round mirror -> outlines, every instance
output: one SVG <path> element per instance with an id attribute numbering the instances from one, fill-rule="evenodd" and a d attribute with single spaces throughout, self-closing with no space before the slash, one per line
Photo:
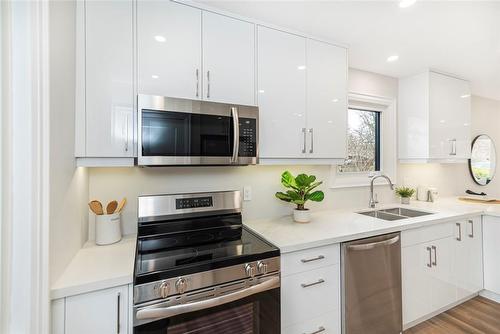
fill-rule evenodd
<path id="1" fill-rule="evenodd" d="M 496 154 L 494 142 L 488 135 L 479 135 L 473 140 L 472 145 L 471 159 L 469 161 L 469 170 L 474 181 L 479 185 L 486 185 L 491 182 L 495 173 L 496 163 Z"/>

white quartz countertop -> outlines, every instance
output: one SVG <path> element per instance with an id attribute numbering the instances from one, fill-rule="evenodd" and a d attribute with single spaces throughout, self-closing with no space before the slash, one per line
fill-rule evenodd
<path id="1" fill-rule="evenodd" d="M 56 299 L 112 287 L 133 283 L 134 264 L 136 244 L 136 235 L 124 236 L 120 242 L 110 245 L 102 246 L 98 246 L 92 241 L 86 243 L 82 249 L 80 249 L 60 277 L 51 288 L 51 299 Z"/>
<path id="2" fill-rule="evenodd" d="M 279 248 L 284 253 L 331 244 L 420 227 L 484 214 L 500 216 L 500 205 L 464 202 L 455 197 L 438 199 L 435 203 L 412 201 L 410 205 L 392 204 L 377 205 L 377 209 L 401 207 L 434 213 L 429 215 L 392 221 L 388 221 L 358 214 L 355 212 L 372 210 L 366 207 L 357 209 L 341 210 L 319 211 L 311 213 L 311 223 L 295 223 L 291 215 L 272 219 L 264 219 L 244 222 L 247 227 Z"/>

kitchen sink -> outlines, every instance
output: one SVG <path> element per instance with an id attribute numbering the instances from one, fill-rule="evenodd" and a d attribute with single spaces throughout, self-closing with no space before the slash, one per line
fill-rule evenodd
<path id="1" fill-rule="evenodd" d="M 391 221 L 410 218 L 423 216 L 432 214 L 433 213 L 403 208 L 397 207 L 395 208 L 391 208 L 376 210 L 360 212 L 356 213 L 384 220 Z"/>

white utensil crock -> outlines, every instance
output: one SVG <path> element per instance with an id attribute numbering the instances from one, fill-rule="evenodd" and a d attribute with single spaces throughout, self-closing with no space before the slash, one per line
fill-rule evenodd
<path id="1" fill-rule="evenodd" d="M 295 222 L 302 223 L 306 223 L 310 222 L 310 213 L 309 209 L 303 210 L 294 209 L 293 215 L 294 219 Z"/>
<path id="2" fill-rule="evenodd" d="M 122 237 L 121 232 L 121 220 L 120 213 L 113 213 L 115 214 L 96 215 L 95 224 L 95 231 L 96 235 L 95 237 L 95 241 L 97 245 L 106 245 L 115 243 L 121 240 Z"/>

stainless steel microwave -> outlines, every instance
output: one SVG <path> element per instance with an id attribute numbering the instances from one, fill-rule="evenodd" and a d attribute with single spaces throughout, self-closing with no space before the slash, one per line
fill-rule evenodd
<path id="1" fill-rule="evenodd" d="M 258 107 L 165 97 L 161 96 L 138 95 L 138 151 L 137 164 L 144 166 L 210 165 L 249 165 L 258 163 Z"/>

